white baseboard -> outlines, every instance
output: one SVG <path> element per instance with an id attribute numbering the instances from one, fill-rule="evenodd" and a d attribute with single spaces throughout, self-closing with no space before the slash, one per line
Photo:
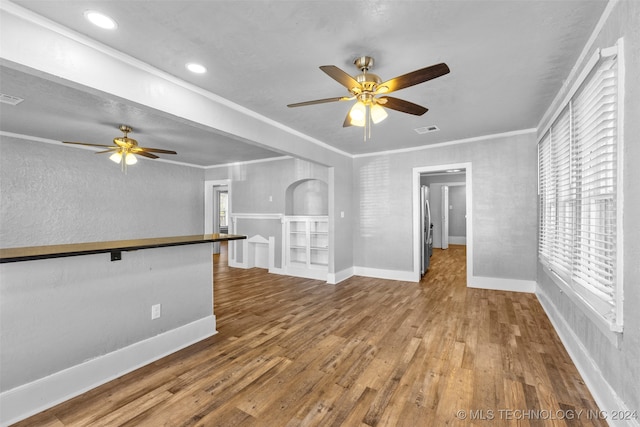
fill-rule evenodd
<path id="1" fill-rule="evenodd" d="M 468 277 L 467 287 L 494 290 L 517 292 L 535 293 L 536 289 L 536 281 L 527 280 L 498 278 L 476 276 Z"/>
<path id="2" fill-rule="evenodd" d="M 327 283 L 330 284 L 337 284 L 353 276 L 354 274 L 354 270 L 353 266 L 343 270 L 335 273 L 329 273 L 327 276 Z"/>
<path id="3" fill-rule="evenodd" d="M 244 262 L 236 262 L 235 260 L 229 259 L 228 262 L 228 266 L 230 267 L 244 269 L 249 269 L 248 263 Z"/>
<path id="4" fill-rule="evenodd" d="M 286 273 L 284 269 L 282 268 L 280 268 L 272 267 L 268 269 L 268 272 L 272 274 L 285 275 Z"/>
<path id="5" fill-rule="evenodd" d="M 416 274 L 412 271 L 407 271 L 391 270 L 363 267 L 353 266 L 353 275 L 376 278 L 392 280 L 405 281 L 417 282 Z"/>
<path id="6" fill-rule="evenodd" d="M 99 357 L 95 358 L 40 379 L 4 392 L 0 394 L 0 425 L 5 426 L 12 424 L 67 400 L 188 346 L 216 334 L 216 317 L 212 315 L 136 343 Z"/>
<path id="7" fill-rule="evenodd" d="M 590 357 L 589 352 L 575 334 L 553 303 L 542 290 L 538 287 L 536 291 L 536 295 L 568 353 L 600 409 L 605 414 L 623 414 L 633 412 L 629 409 L 604 377 L 594 360 Z M 640 423 L 636 419 L 618 420 L 608 416 L 606 422 L 612 427 L 640 427 Z"/>
<path id="8" fill-rule="evenodd" d="M 326 281 L 328 273 L 326 269 L 313 269 L 299 268 L 288 266 L 284 268 L 285 275 L 293 276 L 298 277 L 318 280 L 322 280 Z"/>

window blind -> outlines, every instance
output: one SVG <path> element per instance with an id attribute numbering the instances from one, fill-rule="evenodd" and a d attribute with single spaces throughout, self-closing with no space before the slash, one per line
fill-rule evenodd
<path id="1" fill-rule="evenodd" d="M 575 151 L 572 159 L 577 196 L 579 201 L 575 247 L 575 261 L 573 265 L 573 280 L 596 298 L 590 298 L 589 294 L 585 295 L 603 315 L 608 316 L 614 311 L 615 298 L 616 231 L 617 133 L 616 58 L 604 58 L 578 92 L 573 103 L 574 115 Z"/>
<path id="2" fill-rule="evenodd" d="M 551 250 L 551 263 L 555 272 L 567 281 L 571 273 L 573 253 L 575 200 L 574 183 L 571 179 L 571 110 L 569 104 L 557 119 L 551 129 L 553 166 L 552 170 L 555 187 L 556 209 L 556 220 L 555 233 Z"/>
<path id="3" fill-rule="evenodd" d="M 618 63 L 616 55 L 600 58 L 573 95 L 564 106 L 538 144 L 540 214 L 539 235 L 539 254 L 541 261 L 563 281 L 595 311 L 609 323 L 621 325 L 623 319 L 615 317 L 620 311 L 616 299 L 617 228 L 618 172 Z"/>
<path id="4" fill-rule="evenodd" d="M 539 178 L 539 220 L 540 224 L 539 229 L 539 249 L 540 257 L 544 260 L 551 260 L 551 247 L 555 233 L 555 199 L 553 196 L 555 188 L 555 183 L 551 168 L 551 135 L 548 131 L 540 142 L 538 146 Z"/>

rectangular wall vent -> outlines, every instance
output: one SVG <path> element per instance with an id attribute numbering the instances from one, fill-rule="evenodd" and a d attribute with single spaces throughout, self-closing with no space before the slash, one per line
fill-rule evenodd
<path id="1" fill-rule="evenodd" d="M 441 130 L 435 125 L 429 125 L 431 126 L 427 126 L 414 129 L 418 134 L 424 134 Z"/>
<path id="2" fill-rule="evenodd" d="M 6 94 L 0 93 L 0 102 L 3 103 L 12 105 L 16 105 L 25 100 L 19 97 Z"/>

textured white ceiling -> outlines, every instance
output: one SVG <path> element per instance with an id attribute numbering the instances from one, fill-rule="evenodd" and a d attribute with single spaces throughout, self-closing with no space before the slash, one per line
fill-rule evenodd
<path id="1" fill-rule="evenodd" d="M 448 1 L 162 1 L 47 1 L 19 0 L 12 2 L 157 68 L 348 153 L 359 154 L 405 148 L 536 127 L 570 71 L 606 5 L 606 0 Z M 142 145 L 167 148 L 180 139 L 176 160 L 205 166 L 282 155 L 214 132 L 209 129 L 128 103 L 126 99 L 105 99 L 98 94 L 67 87 L 4 66 L 0 70 L 2 92 L 28 98 L 20 107 L 2 107 L 0 121 L 1 130 L 53 139 L 108 139 L 118 135 L 115 124 L 127 123 L 140 131 L 134 135 Z M 440 62 L 448 63 L 451 74 L 395 93 L 396 97 L 426 106 L 430 110 L 420 118 L 390 110 L 388 119 L 373 128 L 371 141 L 362 142 L 362 128 L 342 128 L 342 123 L 351 103 L 333 103 L 289 109 L 286 104 L 347 94 L 345 89 L 317 68 L 321 65 L 335 65 L 354 76 L 358 71 L 351 62 L 359 55 L 372 55 L 376 61 L 373 71 L 384 80 Z M 120 25 L 117 31 L 109 32 L 92 27 L 82 15 L 89 8 L 109 13 Z M 185 62 L 197 61 L 209 68 L 206 75 L 193 75 L 184 69 Z M 420 136 L 413 129 L 434 124 L 442 130 Z"/>

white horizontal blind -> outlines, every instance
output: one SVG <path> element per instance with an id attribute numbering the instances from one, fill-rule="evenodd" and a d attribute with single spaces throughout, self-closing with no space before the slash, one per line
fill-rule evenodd
<path id="1" fill-rule="evenodd" d="M 616 319 L 616 314 L 621 312 L 616 306 L 616 239 L 617 229 L 616 220 L 618 145 L 618 104 L 617 59 L 616 55 L 600 59 L 559 114 L 547 133 L 540 140 L 538 149 L 540 210 L 539 255 L 542 262 L 609 323 L 621 325 L 623 319 Z"/>
<path id="2" fill-rule="evenodd" d="M 575 252 L 576 257 L 573 267 L 573 280 L 596 298 L 588 298 L 604 316 L 614 311 L 615 295 L 616 234 L 617 131 L 616 57 L 603 59 L 578 92 L 573 102 L 574 117 L 575 147 L 572 161 L 577 187 L 579 229 L 576 231 Z"/>
<path id="3" fill-rule="evenodd" d="M 551 132 L 548 131 L 538 145 L 539 179 L 539 186 L 538 190 L 539 198 L 539 213 L 540 217 L 539 236 L 539 254 L 542 259 L 547 260 L 551 259 L 551 247 L 555 234 L 555 220 L 556 216 L 555 209 L 555 199 L 553 195 L 555 192 L 555 180 L 552 174 L 551 163 Z"/>
<path id="4" fill-rule="evenodd" d="M 553 163 L 552 172 L 555 185 L 556 213 L 556 230 L 552 245 L 551 256 L 551 265 L 555 272 L 565 280 L 569 279 L 572 267 L 574 228 L 575 196 L 574 185 L 571 179 L 571 123 L 570 106 L 567 106 L 552 126 L 552 155 Z"/>

